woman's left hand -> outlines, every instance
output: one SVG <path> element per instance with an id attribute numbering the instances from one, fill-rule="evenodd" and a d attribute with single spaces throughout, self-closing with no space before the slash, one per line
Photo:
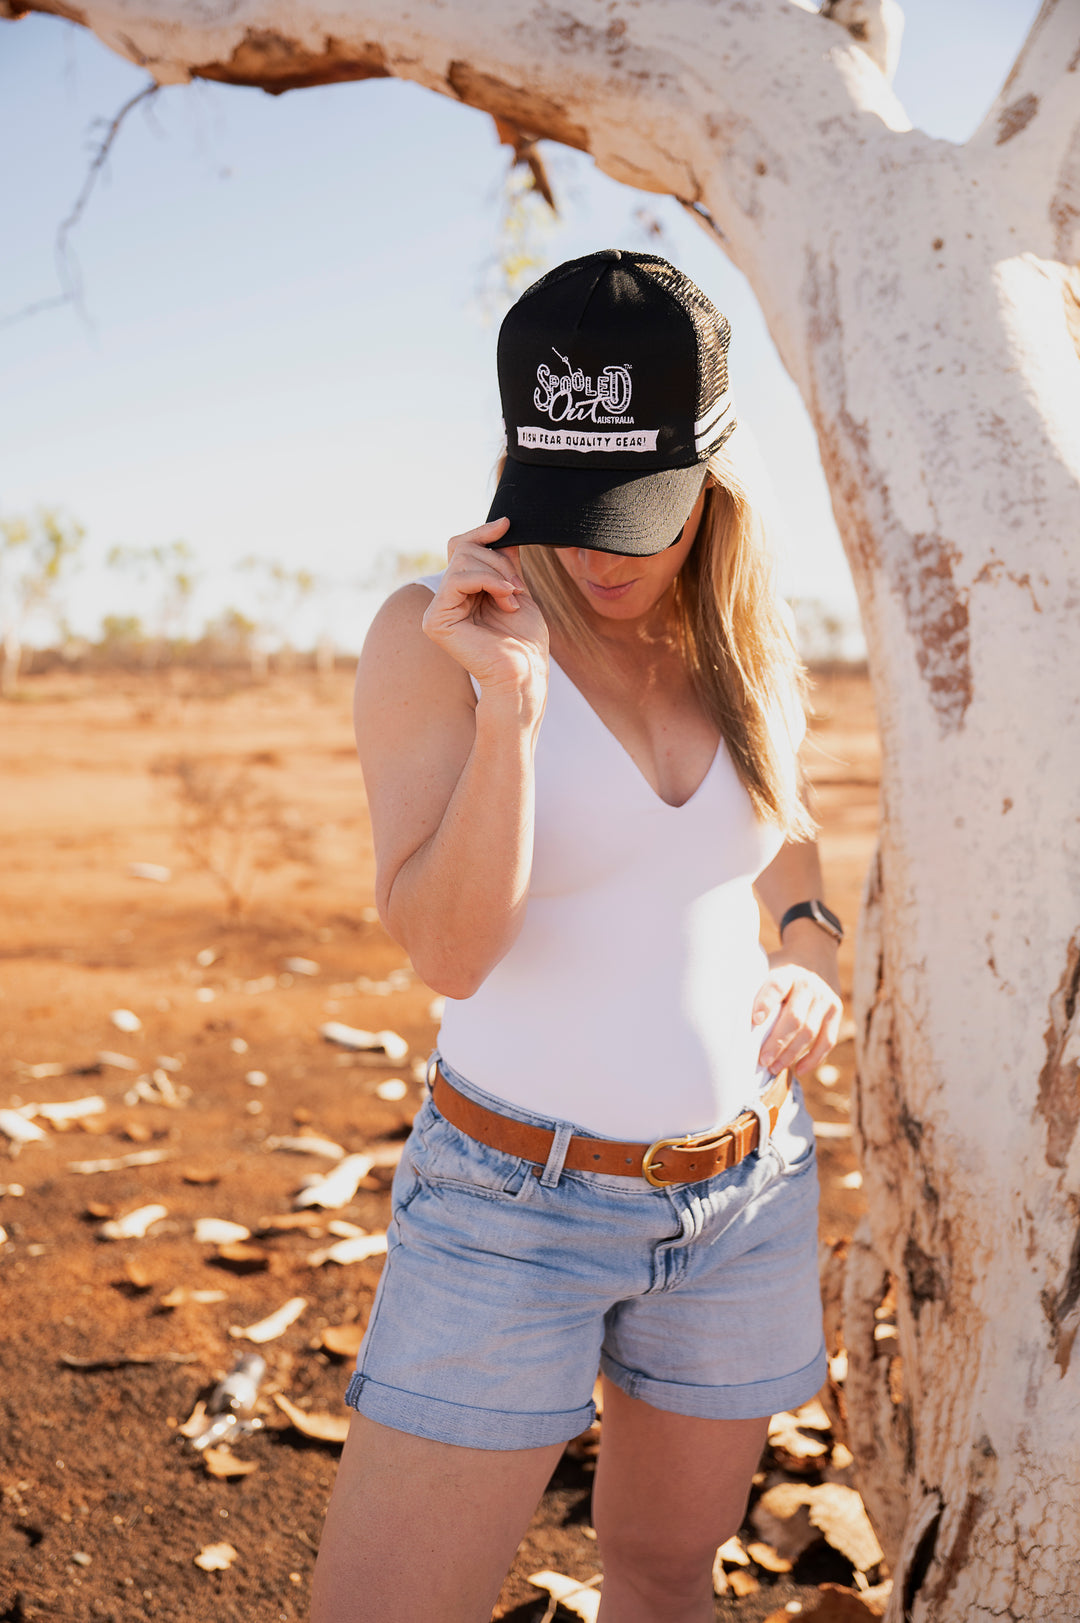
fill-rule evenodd
<path id="1" fill-rule="evenodd" d="M 838 1039 L 843 1002 L 838 993 L 821 974 L 790 958 L 782 952 L 771 955 L 771 968 L 754 1001 L 752 1019 L 755 1028 L 762 1028 L 775 1021 L 761 1050 L 760 1061 L 775 1074 L 786 1067 L 796 1074 L 811 1072 L 822 1063 Z"/>

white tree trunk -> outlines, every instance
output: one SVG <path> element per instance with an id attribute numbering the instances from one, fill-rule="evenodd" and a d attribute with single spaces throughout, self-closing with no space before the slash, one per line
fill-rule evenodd
<path id="1" fill-rule="evenodd" d="M 750 278 L 778 347 L 810 410 L 862 607 L 883 737 L 883 832 L 862 931 L 856 1009 L 860 1035 L 858 1122 L 870 1222 L 853 1247 L 848 1282 L 849 1414 L 868 1499 L 898 1566 L 889 1620 L 1063 1619 L 1063 1597 L 1080 1592 L 1080 1316 L 1080 669 L 1076 538 L 1080 513 L 1080 8 L 1071 0 L 1047 0 L 1014 72 L 980 131 L 962 148 L 913 132 L 877 64 L 895 52 L 885 0 L 837 0 L 833 11 L 863 33 L 867 46 L 799 0 L 560 0 L 209 0 L 88 0 L 79 14 L 107 43 L 169 84 L 195 75 L 278 90 L 342 79 L 397 74 L 591 153 L 608 175 L 709 210 L 731 258 Z M 896 1282 L 901 1360 L 877 1357 L 867 1315 L 888 1274 Z"/>

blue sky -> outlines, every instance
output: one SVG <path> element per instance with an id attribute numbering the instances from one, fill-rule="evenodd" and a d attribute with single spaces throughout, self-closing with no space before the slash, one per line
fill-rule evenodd
<path id="1" fill-rule="evenodd" d="M 251 553 L 313 571 L 329 584 L 297 630 L 301 641 L 328 623 L 344 647 L 358 645 L 372 595 L 354 589 L 395 551 L 439 551 L 447 537 L 483 520 L 501 431 L 493 355 L 500 307 L 491 290 L 507 150 L 498 146 L 490 119 L 406 83 L 377 81 L 267 96 L 257 91 L 203 84 L 167 89 L 128 120 L 74 239 L 84 290 L 85 317 L 66 306 L 0 327 L 0 515 L 59 505 L 87 526 L 86 562 L 67 604 L 78 629 L 92 632 L 103 612 L 147 607 L 138 587 L 103 567 L 108 548 L 187 540 L 203 575 L 195 619 L 252 591 L 234 564 Z M 748 284 L 675 203 L 615 186 L 581 154 L 547 148 L 565 215 L 542 244 L 549 264 L 604 246 L 650 247 L 634 214 L 642 204 L 664 225 L 664 251 L 700 283 L 733 323 L 732 372 L 740 418 L 752 431 L 771 485 L 785 589 L 849 606 L 854 600 L 806 413 L 776 355 Z M 146 79 L 78 26 L 31 15 L 0 26 L 0 139 L 9 158 L 0 175 L 0 319 L 56 292 L 53 240 L 85 177 L 92 121 L 111 117 Z M 914 124 L 944 139 L 965 140 L 999 87 L 1038 8 L 1037 0 L 910 0 L 897 91 Z"/>

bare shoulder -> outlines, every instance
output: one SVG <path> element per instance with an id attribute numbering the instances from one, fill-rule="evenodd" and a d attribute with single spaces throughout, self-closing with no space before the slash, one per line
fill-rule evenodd
<path id="1" fill-rule="evenodd" d="M 358 667 L 355 708 L 358 734 L 364 724 L 417 705 L 440 712 L 463 705 L 475 710 L 473 689 L 466 672 L 425 634 L 422 625 L 423 617 L 432 600 L 431 590 L 414 582 L 395 591 L 379 609 L 366 636 Z"/>

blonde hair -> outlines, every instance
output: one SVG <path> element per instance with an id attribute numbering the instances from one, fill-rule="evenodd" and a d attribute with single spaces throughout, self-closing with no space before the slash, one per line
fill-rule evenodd
<path id="1" fill-rule="evenodd" d="M 791 738 L 804 705 L 805 673 L 794 646 L 789 613 L 777 596 L 764 527 L 726 446 L 708 458 L 704 509 L 695 540 L 674 584 L 675 631 L 686 667 L 707 714 L 717 727 L 759 819 L 774 824 L 788 840 L 813 837 L 814 823 L 800 795 L 800 774 L 791 770 Z M 577 646 L 599 656 L 599 645 L 583 614 L 578 594 L 551 548 L 526 545 L 519 554 L 523 577 L 549 622 Z"/>

